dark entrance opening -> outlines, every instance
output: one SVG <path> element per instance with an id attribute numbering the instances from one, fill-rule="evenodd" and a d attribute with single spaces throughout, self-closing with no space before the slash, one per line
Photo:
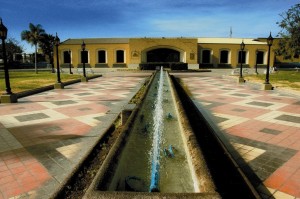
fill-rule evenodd
<path id="1" fill-rule="evenodd" d="M 263 64 L 264 60 L 264 52 L 262 51 L 257 51 L 257 58 L 256 56 L 257 60 L 257 64 Z"/>
<path id="2" fill-rule="evenodd" d="M 147 52 L 147 62 L 179 62 L 180 60 L 180 52 L 177 51 L 172 49 L 164 48 L 161 48 L 157 49 L 151 50 Z"/>

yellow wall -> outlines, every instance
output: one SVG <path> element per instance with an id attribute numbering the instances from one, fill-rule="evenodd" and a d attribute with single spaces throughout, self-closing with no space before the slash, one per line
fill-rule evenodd
<path id="1" fill-rule="evenodd" d="M 229 63 L 231 67 L 235 67 L 239 66 L 238 59 L 238 53 L 240 50 L 240 44 L 224 43 L 198 43 L 198 38 L 131 38 L 122 43 L 113 43 L 119 40 L 111 40 L 108 44 L 106 40 L 96 39 L 94 40 L 86 40 L 86 50 L 89 51 L 89 60 L 88 64 L 93 68 L 97 63 L 98 50 L 106 50 L 107 56 L 106 55 L 107 67 L 113 67 L 116 62 L 116 50 L 124 50 L 125 54 L 125 58 L 124 62 L 128 68 L 137 68 L 140 63 L 146 62 L 146 55 L 148 51 L 160 48 L 167 48 L 176 50 L 180 52 L 180 61 L 183 62 L 188 63 L 189 67 L 199 68 L 198 64 L 203 67 L 206 64 L 202 64 L 202 50 L 208 49 L 211 50 L 211 66 L 216 67 L 221 67 L 220 60 L 220 50 L 226 49 L 230 52 L 229 59 Z M 59 62 L 61 66 L 64 62 L 63 57 L 63 52 L 71 50 L 72 51 L 71 60 L 73 67 L 77 67 L 80 63 L 81 41 L 72 40 L 70 45 L 70 40 L 67 42 L 63 42 L 59 47 Z M 247 56 L 245 66 L 254 67 L 256 62 L 256 50 L 264 51 L 264 62 L 261 66 L 267 65 L 268 46 L 265 44 L 247 44 L 245 41 L 245 49 Z M 274 64 L 274 52 L 271 50 L 270 63 L 271 68 Z M 56 50 L 54 50 L 54 62 L 56 66 Z M 102 41 L 106 41 L 106 43 L 101 43 Z M 74 42 L 78 42 L 75 45 Z M 273 45 L 272 49 L 274 49 Z"/>
<path id="2" fill-rule="evenodd" d="M 133 38 L 129 39 L 129 43 L 122 44 L 114 43 L 113 44 L 105 43 L 101 44 L 89 43 L 86 42 L 86 50 L 89 51 L 89 64 L 92 68 L 96 66 L 98 58 L 97 57 L 98 50 L 106 50 L 107 55 L 107 59 L 106 59 L 108 67 L 112 67 L 116 62 L 116 50 L 125 50 L 125 63 L 130 65 L 134 65 L 136 66 L 141 63 L 146 62 L 146 53 L 150 50 L 161 48 L 168 48 L 176 50 L 180 52 L 181 61 L 190 64 L 198 64 L 197 55 L 197 39 L 177 38 Z M 81 60 L 80 56 L 81 50 L 81 44 L 66 44 L 62 43 L 59 47 L 59 55 L 60 65 L 64 64 L 63 55 L 63 51 L 71 51 L 71 62 L 74 67 L 77 67 Z M 56 66 L 56 60 L 55 62 L 55 68 Z M 56 57 L 56 54 L 53 56 Z"/>
<path id="3" fill-rule="evenodd" d="M 198 54 L 200 66 L 201 68 L 202 58 L 202 50 L 211 50 L 211 63 L 214 67 L 218 67 L 220 63 L 220 51 L 223 50 L 228 50 L 230 55 L 229 56 L 229 63 L 232 67 L 236 67 L 241 65 L 238 63 L 238 54 L 240 50 L 240 45 L 238 44 L 198 44 Z M 264 51 L 265 52 L 264 59 L 264 64 L 261 65 L 265 65 L 267 64 L 267 60 L 268 46 L 266 45 L 262 45 L 248 44 L 250 45 L 245 45 L 245 49 L 243 50 L 247 53 L 246 60 L 246 64 L 244 64 L 250 67 L 254 67 L 256 62 L 256 50 Z M 270 66 L 273 66 L 274 54 L 275 53 L 271 53 L 270 60 Z"/>
<path id="4" fill-rule="evenodd" d="M 86 44 L 86 49 L 89 53 L 89 60 L 87 64 L 90 64 L 93 68 L 98 61 L 98 50 L 106 50 L 107 56 L 105 57 L 107 57 L 106 61 L 109 67 L 112 67 L 116 62 L 116 51 L 119 50 L 124 50 L 125 54 L 125 58 L 124 62 L 126 63 L 130 60 L 129 51 L 129 45 L 127 44 Z M 79 45 L 68 44 L 64 44 L 60 46 L 59 47 L 59 53 L 58 51 L 59 57 L 59 61 L 60 65 L 64 63 L 63 58 L 63 52 L 66 51 L 71 51 L 71 62 L 74 67 L 76 67 L 81 63 L 81 59 L 80 55 L 81 51 L 81 46 Z M 56 60 L 54 60 L 55 66 L 56 68 Z M 55 56 L 56 58 L 56 53 Z"/>
<path id="5" fill-rule="evenodd" d="M 135 38 L 129 40 L 129 43 L 131 55 L 131 64 L 137 64 L 141 63 L 146 62 L 146 53 L 150 50 L 156 49 L 159 48 L 168 48 L 176 50 L 180 52 L 181 59 L 179 59 L 183 62 L 190 64 L 197 64 L 197 39 L 179 38 Z M 194 53 L 194 58 L 193 55 L 191 57 L 191 53 Z"/>

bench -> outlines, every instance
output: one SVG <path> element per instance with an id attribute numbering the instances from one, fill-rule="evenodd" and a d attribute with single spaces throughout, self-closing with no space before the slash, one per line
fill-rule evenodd
<path id="1" fill-rule="evenodd" d="M 276 73 L 278 71 L 276 67 L 270 67 L 269 73 L 271 74 L 272 73 Z M 265 69 L 264 72 L 265 75 L 267 73 L 267 69 Z"/>
<path id="2" fill-rule="evenodd" d="M 231 73 L 233 75 L 239 75 L 240 73 L 240 68 L 235 68 L 237 69 L 233 69 Z M 242 72 L 244 74 L 249 74 L 249 70 L 247 69 L 243 69 Z"/>
<path id="3" fill-rule="evenodd" d="M 94 70 L 93 72 L 92 68 L 88 68 L 90 67 L 86 68 L 85 67 L 85 72 L 88 73 L 94 74 Z M 83 68 L 77 68 L 77 73 L 79 74 L 83 73 Z"/>
<path id="4" fill-rule="evenodd" d="M 65 73 L 65 72 L 60 66 L 60 73 Z M 55 73 L 57 73 L 57 68 L 54 68 Z"/>

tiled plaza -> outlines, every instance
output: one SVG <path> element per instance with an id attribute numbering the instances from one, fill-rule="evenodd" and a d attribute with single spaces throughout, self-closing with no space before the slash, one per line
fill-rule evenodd
<path id="1" fill-rule="evenodd" d="M 93 146 L 137 91 L 150 73 L 134 72 L 114 72 L 106 74 L 102 77 L 91 80 L 87 83 L 79 83 L 68 86 L 61 90 L 53 90 L 19 99 L 17 104 L 0 104 L 0 199 L 15 198 L 49 198 L 62 184 L 76 166 Z M 259 89 L 251 84 L 238 84 L 231 79 L 208 73 L 173 73 L 180 78 L 188 88 L 192 95 L 193 101 L 208 120 L 241 168 L 255 187 L 264 198 L 293 199 L 300 198 L 300 95 L 283 93 L 277 90 L 265 91 Z"/>
<path id="2" fill-rule="evenodd" d="M 15 198 L 49 198 L 60 186 L 63 181 L 70 175 L 72 171 L 80 161 L 94 145 L 141 86 L 145 79 L 151 73 L 115 73 L 112 75 L 105 75 L 102 77 L 90 80 L 88 83 L 79 83 L 68 86 L 61 90 L 53 90 L 46 92 L 19 99 L 17 104 L 0 104 L 0 199 Z"/>
<path id="3" fill-rule="evenodd" d="M 217 132 L 222 141 L 228 148 L 231 154 L 244 171 L 251 182 L 256 187 L 263 198 L 268 198 L 291 199 L 300 198 L 300 95 L 294 94 L 287 94 L 277 90 L 265 91 L 259 89 L 250 84 L 239 84 L 230 78 L 211 76 L 207 73 L 183 73 L 179 74 L 175 73 L 174 75 L 181 78 L 192 94 L 194 102 L 204 115 L 208 118 L 211 125 Z"/>

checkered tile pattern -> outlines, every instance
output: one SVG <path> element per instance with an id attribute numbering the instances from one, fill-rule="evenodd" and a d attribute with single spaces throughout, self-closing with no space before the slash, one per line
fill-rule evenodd
<path id="1" fill-rule="evenodd" d="M 150 73 L 128 73 L 118 73 L 91 80 L 87 83 L 79 83 L 67 86 L 62 90 L 53 90 L 24 98 L 19 99 L 17 104 L 0 104 L 0 199 L 13 198 L 49 198 L 72 171 L 79 162 L 96 142 L 101 134 L 105 131 L 123 108 L 135 94 Z"/>
<path id="2" fill-rule="evenodd" d="M 207 74 L 183 73 L 179 74 L 173 74 L 180 78 L 192 94 L 195 103 L 205 114 L 212 125 L 217 124 L 217 128 L 221 136 L 228 145 L 233 156 L 257 189 L 263 198 L 300 198 L 300 96 L 284 94 L 278 91 L 265 91 L 256 89 L 249 84 L 239 84 L 229 78 L 213 77 Z"/>

